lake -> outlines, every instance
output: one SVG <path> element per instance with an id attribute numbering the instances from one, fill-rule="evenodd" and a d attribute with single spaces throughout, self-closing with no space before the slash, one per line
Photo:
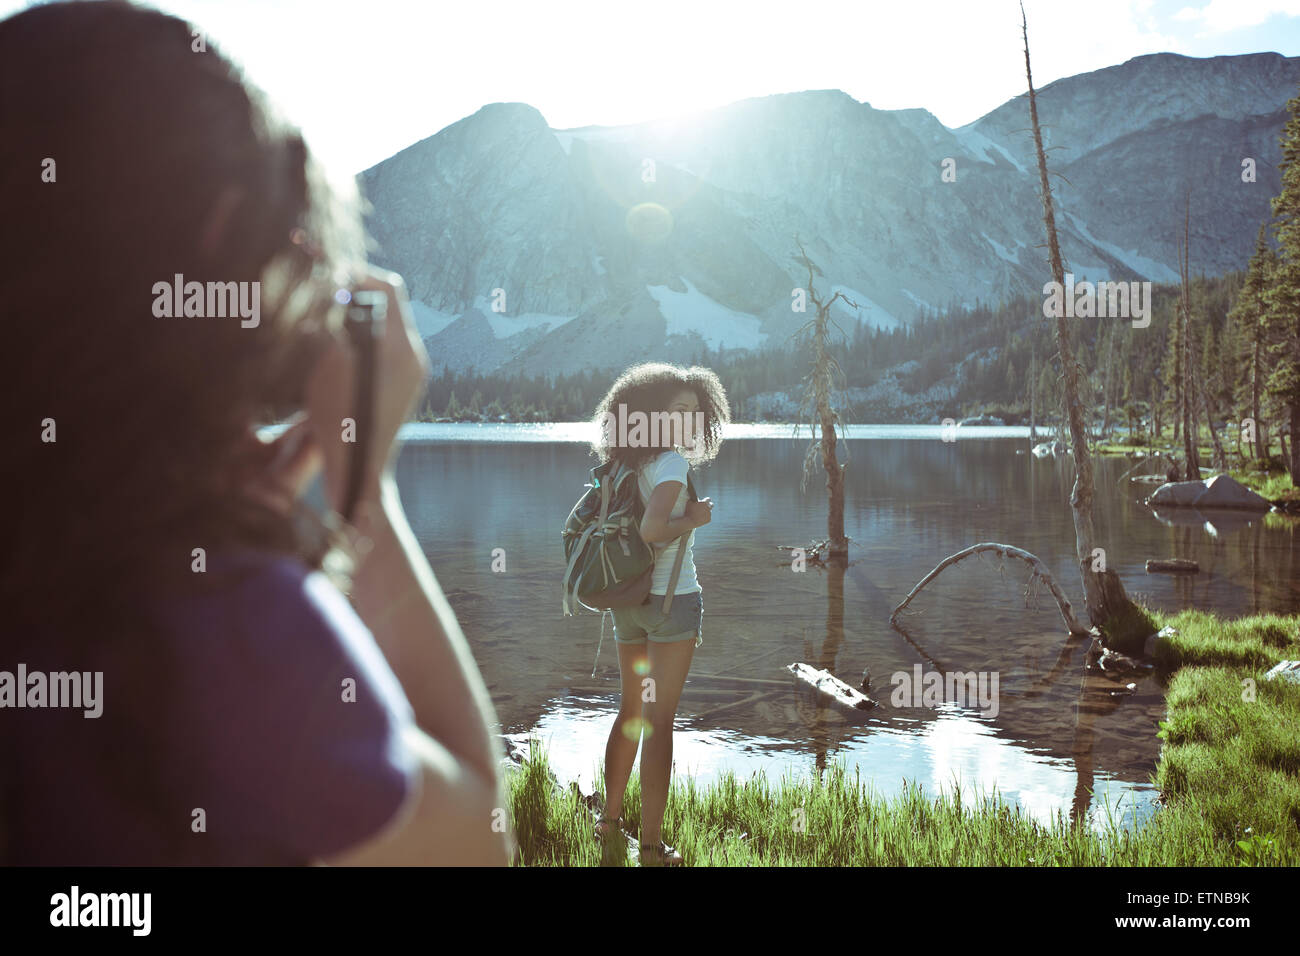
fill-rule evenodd
<path id="1" fill-rule="evenodd" d="M 1070 640 L 1050 594 L 1023 595 L 1027 566 L 982 555 L 947 570 L 914 601 L 899 632 L 889 625 L 890 610 L 943 558 L 978 541 L 997 541 L 1029 550 L 1042 559 L 1083 618 L 1069 498 L 1074 468 L 1068 457 L 1037 459 L 1028 452 L 1024 428 L 959 428 L 949 442 L 940 426 L 849 426 L 845 529 L 854 547 L 842 580 L 843 626 L 828 626 L 829 573 L 814 566 L 796 573 L 782 545 L 804 546 L 826 537 L 826 496 L 820 472 L 801 493 L 800 472 L 810 432 L 787 425 L 733 425 L 715 463 L 693 472 L 699 494 L 715 500 L 712 522 L 696 533 L 695 558 L 704 603 L 703 634 L 679 708 L 674 748 L 675 780 L 688 773 L 704 784 L 728 769 L 742 776 L 810 775 L 833 760 L 845 760 L 880 794 L 897 793 L 906 777 L 933 792 L 959 781 L 965 800 L 993 790 L 1043 822 L 1074 812 L 1098 827 L 1109 812 L 1129 824 L 1153 813 L 1157 722 L 1165 717 L 1164 690 L 1154 678 L 1136 678 L 1133 691 L 1085 668 L 1088 640 Z M 411 524 L 463 628 L 508 737 L 544 739 L 555 773 L 590 790 L 617 707 L 618 665 L 611 624 L 596 613 L 562 616 L 560 583 L 565 567 L 560 531 L 593 466 L 587 425 L 412 424 L 405 427 L 396 476 Z M 1097 540 L 1132 596 L 1159 609 L 1204 608 L 1227 614 L 1300 611 L 1300 548 L 1295 521 L 1250 515 L 1156 515 L 1141 501 L 1155 486 L 1117 480 L 1133 462 L 1095 457 Z M 891 706 L 891 674 L 913 674 L 932 671 L 984 672 L 998 676 L 998 713 L 949 701 L 930 708 Z M 852 721 L 795 686 L 786 664 L 812 662 L 857 687 L 866 668 L 880 708 Z M 1143 562 L 1152 557 L 1191 557 L 1202 566 L 1197 575 L 1148 575 Z M 493 572 L 493 551 L 504 551 L 505 571 Z"/>

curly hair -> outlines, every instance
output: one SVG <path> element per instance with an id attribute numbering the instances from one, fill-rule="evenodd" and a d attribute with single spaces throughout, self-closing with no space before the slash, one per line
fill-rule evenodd
<path id="1" fill-rule="evenodd" d="M 592 443 L 592 452 L 604 463 L 616 458 L 629 467 L 638 467 L 673 445 L 652 427 L 647 442 L 631 445 L 619 441 L 616 431 L 608 426 L 612 422 L 639 413 L 647 420 L 653 420 L 652 416 L 661 416 L 676 393 L 690 388 L 697 396 L 703 421 L 687 457 L 694 463 L 702 464 L 715 458 L 722 442 L 723 427 L 730 422 L 730 410 L 725 391 L 717 375 L 709 368 L 698 366 L 685 367 L 659 362 L 637 364 L 624 371 L 615 381 L 597 407 L 592 420 L 598 434 Z"/>

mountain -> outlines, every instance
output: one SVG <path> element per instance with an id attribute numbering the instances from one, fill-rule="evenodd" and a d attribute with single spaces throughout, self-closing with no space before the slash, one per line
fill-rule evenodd
<path id="1" fill-rule="evenodd" d="M 380 245 L 375 261 L 404 275 L 433 365 L 533 374 L 616 367 L 651 358 L 685 362 L 702 349 L 781 347 L 809 315 L 792 311 L 792 291 L 808 281 L 794 238 L 797 233 L 813 263 L 819 295 L 842 291 L 858 308 L 836 303 L 836 317 L 888 328 L 955 303 L 992 302 L 1041 289 L 1048 276 L 1026 99 L 1014 98 L 969 125 L 950 130 L 924 109 L 878 110 L 835 89 L 750 98 L 679 121 L 553 130 L 535 108 L 523 103 L 493 103 L 361 173 L 360 184 L 373 207 L 366 224 Z M 1280 182 L 1278 138 L 1300 79 L 1300 59 L 1268 53 L 1203 59 L 1160 53 L 1052 83 L 1038 92 L 1052 172 L 1066 269 L 1091 279 L 1175 280 L 1185 198 L 1191 192 L 1191 269 L 1213 275 L 1244 267 Z M 1255 162 L 1256 182 L 1241 181 L 1245 158 Z"/>

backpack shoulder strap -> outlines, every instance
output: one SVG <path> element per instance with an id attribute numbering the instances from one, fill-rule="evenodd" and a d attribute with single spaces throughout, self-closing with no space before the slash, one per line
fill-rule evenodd
<path id="1" fill-rule="evenodd" d="M 675 539 L 679 546 L 677 551 L 673 568 L 667 588 L 663 608 L 663 612 L 666 616 L 670 610 L 686 551 L 686 543 L 694 528 Z M 690 501 L 698 500 L 689 470 L 687 480 L 687 487 Z"/>

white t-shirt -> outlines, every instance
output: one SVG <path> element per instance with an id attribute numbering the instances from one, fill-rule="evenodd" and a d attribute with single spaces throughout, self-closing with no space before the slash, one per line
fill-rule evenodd
<path id="1" fill-rule="evenodd" d="M 638 487 L 643 504 L 647 504 L 655 486 L 666 481 L 680 481 L 682 486 L 669 518 L 684 516 L 689 497 L 686 485 L 689 468 L 688 460 L 677 451 L 666 451 L 642 465 L 638 479 Z M 666 594 L 680 542 L 675 538 L 666 549 L 658 552 L 650 593 L 661 595 Z M 686 550 L 674 595 L 697 592 L 701 590 L 696 577 L 693 556 L 694 528 L 686 539 Z"/>

